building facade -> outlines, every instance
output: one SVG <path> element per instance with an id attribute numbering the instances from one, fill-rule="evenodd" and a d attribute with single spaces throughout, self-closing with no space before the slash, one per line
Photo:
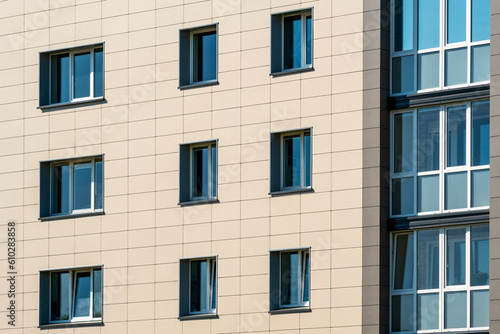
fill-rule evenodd
<path id="1" fill-rule="evenodd" d="M 499 328 L 497 259 L 500 231 L 495 229 L 498 170 L 495 98 L 499 67 L 495 65 L 500 8 L 487 0 L 356 0 L 352 1 L 238 0 L 0 0 L 0 260 L 1 332 L 36 333 L 46 330 L 56 333 L 490 333 Z"/>

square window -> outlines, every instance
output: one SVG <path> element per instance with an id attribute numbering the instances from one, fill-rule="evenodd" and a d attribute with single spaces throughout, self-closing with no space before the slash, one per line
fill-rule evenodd
<path id="1" fill-rule="evenodd" d="M 276 74 L 301 69 L 312 69 L 312 61 L 313 57 L 312 46 L 313 41 L 312 8 L 292 12 L 273 14 L 271 17 L 271 73 Z"/>
<path id="2" fill-rule="evenodd" d="M 270 256 L 270 309 L 273 310 L 309 307 L 310 285 L 310 249 L 299 249 L 295 250 L 271 251 Z"/>
<path id="3" fill-rule="evenodd" d="M 203 315 L 216 315 L 217 297 L 217 262 L 216 257 L 209 257 L 211 258 L 183 259 L 180 262 L 180 278 L 179 317 Z"/>
<path id="4" fill-rule="evenodd" d="M 182 144 L 180 147 L 180 204 L 191 202 L 210 201 L 215 201 L 217 198 L 217 141 L 211 141 L 209 142 Z"/>
<path id="5" fill-rule="evenodd" d="M 212 84 L 217 84 L 217 61 L 218 47 L 217 38 L 218 34 L 216 25 L 205 26 L 205 27 L 180 30 L 180 63 L 179 84 L 180 88 L 184 88 L 188 86 L 193 86 Z"/>
<path id="6" fill-rule="evenodd" d="M 67 160 L 41 162 L 40 167 L 40 177 L 41 181 L 40 190 L 40 216 L 42 218 L 103 212 L 103 163 L 102 156 L 96 157 Z"/>
<path id="7" fill-rule="evenodd" d="M 40 298 L 39 302 L 40 318 L 40 325 L 46 325 L 56 323 L 60 323 L 97 321 L 101 322 L 102 318 L 102 267 L 94 268 L 81 268 L 52 271 L 40 271 Z"/>
<path id="8" fill-rule="evenodd" d="M 276 133 L 271 133 L 271 193 L 309 189 L 311 189 L 311 162 L 312 158 L 311 149 L 311 129 Z"/>
<path id="9" fill-rule="evenodd" d="M 104 91 L 104 61 L 103 44 L 60 50 L 40 53 L 40 91 L 39 102 L 41 107 L 70 103 L 77 103 L 102 99 Z"/>

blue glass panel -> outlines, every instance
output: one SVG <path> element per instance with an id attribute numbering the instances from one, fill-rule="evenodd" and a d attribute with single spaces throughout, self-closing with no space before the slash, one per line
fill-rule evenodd
<path id="1" fill-rule="evenodd" d="M 447 286 L 461 285 L 465 285 L 466 273 L 466 230 L 465 229 L 453 229 L 447 231 L 446 266 L 446 282 Z"/>
<path id="2" fill-rule="evenodd" d="M 215 144 L 212 144 L 211 149 L 211 176 L 212 188 L 212 192 L 211 196 L 216 198 L 217 194 L 217 149 Z"/>
<path id="3" fill-rule="evenodd" d="M 462 42 L 466 40 L 466 0 L 447 0 L 447 43 Z"/>
<path id="4" fill-rule="evenodd" d="M 471 226 L 471 255 L 470 263 L 471 268 L 470 270 L 471 286 L 482 286 L 489 285 L 489 257 L 490 252 L 489 245 L 489 225 L 478 225 L 476 226 Z"/>
<path id="5" fill-rule="evenodd" d="M 207 306 L 208 308 L 208 275 L 207 260 L 201 261 L 191 261 L 190 282 L 190 312 L 204 312 L 208 311 Z"/>
<path id="6" fill-rule="evenodd" d="M 468 49 L 464 48 L 449 50 L 445 52 L 445 85 L 448 86 L 463 84 L 467 83 L 467 50 Z"/>
<path id="7" fill-rule="evenodd" d="M 208 171 L 208 149 L 209 148 L 205 147 L 200 148 L 193 148 L 192 183 L 192 197 L 208 197 L 208 184 L 209 180 Z"/>
<path id="8" fill-rule="evenodd" d="M 440 0 L 418 0 L 418 49 L 420 50 L 437 47 L 439 46 L 440 22 Z"/>
<path id="9" fill-rule="evenodd" d="M 70 102 L 70 80 L 71 76 L 70 67 L 70 59 L 69 54 L 60 54 L 62 55 L 51 56 L 51 103 L 55 103 Z"/>
<path id="10" fill-rule="evenodd" d="M 418 317 L 417 320 L 417 330 L 428 330 L 439 329 L 439 293 L 431 293 L 429 294 L 421 294 L 417 296 L 417 303 L 418 307 L 417 312 Z"/>
<path id="11" fill-rule="evenodd" d="M 51 190 L 52 208 L 52 214 L 60 214 L 69 213 L 70 209 L 69 195 L 70 189 L 70 172 L 69 165 L 64 165 L 60 166 L 52 166 L 52 186 Z"/>
<path id="12" fill-rule="evenodd" d="M 409 289 L 413 289 L 414 259 L 414 234 L 403 234 L 397 236 L 396 242 L 396 246 L 394 266 L 395 266 L 394 273 L 394 290 Z"/>
<path id="13" fill-rule="evenodd" d="M 201 33 L 193 35 L 193 81 L 198 82 L 207 81 L 216 79 L 217 69 L 217 62 L 216 31 Z"/>
<path id="14" fill-rule="evenodd" d="M 448 210 L 466 208 L 467 206 L 467 172 L 461 172 L 457 173 L 449 173 L 445 175 L 445 209 Z"/>
<path id="15" fill-rule="evenodd" d="M 418 89 L 421 90 L 439 87 L 439 52 L 432 52 L 434 53 L 429 53 L 418 55 Z"/>
<path id="16" fill-rule="evenodd" d="M 284 137 L 283 142 L 283 187 L 301 187 L 301 149 L 300 136 L 298 133 L 297 135 L 289 136 Z"/>
<path id="17" fill-rule="evenodd" d="M 472 4 L 471 8 L 472 12 L 472 42 L 490 39 L 490 0 L 472 0 Z"/>
<path id="18" fill-rule="evenodd" d="M 414 56 L 406 56 L 402 57 L 393 58 L 392 63 L 392 92 L 393 94 L 410 92 L 414 91 Z"/>
<path id="19" fill-rule="evenodd" d="M 85 53 L 77 54 L 74 55 L 74 98 L 90 97 L 90 84 L 91 62 L 91 55 L 89 51 Z"/>
<path id="20" fill-rule="evenodd" d="M 310 133 L 308 132 L 304 134 L 304 179 L 305 177 L 304 186 L 306 187 L 310 187 L 311 185 L 311 161 L 312 157 L 311 152 L 311 146 Z"/>
<path id="21" fill-rule="evenodd" d="M 217 280 L 216 261 L 214 260 L 208 260 L 209 264 L 210 262 L 212 266 L 211 270 L 211 274 L 212 294 L 212 301 L 211 308 L 212 310 L 216 309 L 217 291 Z"/>
<path id="22" fill-rule="evenodd" d="M 467 328 L 467 292 L 451 292 L 445 293 L 445 315 L 444 326 L 446 329 L 455 328 Z"/>
<path id="23" fill-rule="evenodd" d="M 466 164 L 466 106 L 459 106 L 457 107 L 452 107 L 448 108 L 447 117 L 447 167 L 461 166 Z"/>
<path id="24" fill-rule="evenodd" d="M 414 154 L 413 143 L 413 113 L 405 113 L 401 114 L 396 114 L 394 117 L 394 173 L 408 172 L 412 171 L 414 166 L 413 159 Z"/>
<path id="25" fill-rule="evenodd" d="M 472 55 L 471 82 L 477 82 L 486 81 L 490 80 L 490 44 L 486 45 L 476 46 L 471 48 Z"/>
<path id="26" fill-rule="evenodd" d="M 430 175 L 428 176 L 424 176 L 418 177 L 418 212 L 422 212 L 439 211 L 439 175 Z"/>
<path id="27" fill-rule="evenodd" d="M 478 291 L 471 291 L 471 327 L 489 327 L 489 290 L 480 290 Z"/>
<path id="28" fill-rule="evenodd" d="M 395 13 L 394 18 L 395 22 L 394 26 L 395 32 L 395 52 L 400 51 L 409 50 L 413 49 L 413 7 L 414 5 L 413 0 L 395 0 Z"/>
<path id="29" fill-rule="evenodd" d="M 69 298 L 70 288 L 70 276 L 69 272 L 59 272 L 55 273 L 50 273 L 51 277 L 50 318 L 51 321 L 58 321 L 69 320 L 70 312 Z"/>
<path id="30" fill-rule="evenodd" d="M 477 170 L 471 172 L 472 181 L 471 188 L 471 202 L 472 200 L 471 206 L 476 207 L 489 206 L 489 199 L 490 191 L 489 183 L 490 185 L 489 178 L 489 170 Z"/>
<path id="31" fill-rule="evenodd" d="M 409 178 L 395 179 L 392 182 L 392 215 L 401 215 L 410 214 L 414 212 L 414 181 L 413 176 Z"/>
<path id="32" fill-rule="evenodd" d="M 97 269 L 93 270 L 93 317 L 96 318 L 101 318 L 102 316 L 102 270 L 100 269 Z"/>
<path id="33" fill-rule="evenodd" d="M 422 230 L 418 232 L 417 241 L 417 284 L 418 290 L 431 289 L 435 289 L 439 288 L 439 230 L 435 229 L 430 229 L 428 230 Z"/>
<path id="34" fill-rule="evenodd" d="M 97 211 L 97 209 L 102 209 L 103 207 L 103 165 L 102 161 L 96 161 L 95 164 L 94 188 L 94 207 Z"/>
<path id="35" fill-rule="evenodd" d="M 284 59 L 283 64 L 284 69 L 288 69 L 299 68 L 302 66 L 302 60 L 301 39 L 302 41 L 301 16 L 299 15 L 295 15 L 293 16 L 288 16 L 284 18 L 283 34 L 284 42 L 283 40 L 284 46 L 283 54 Z"/>
<path id="36" fill-rule="evenodd" d="M 91 192 L 92 172 L 91 163 L 84 163 L 82 164 L 75 164 L 73 174 L 73 209 L 76 210 L 83 209 L 87 209 L 91 208 Z"/>
<path id="37" fill-rule="evenodd" d="M 392 297 L 392 332 L 409 331 L 413 331 L 414 327 L 415 313 L 414 308 L 413 295 L 396 295 Z"/>
<path id="38" fill-rule="evenodd" d="M 104 69 L 103 48 L 94 50 L 94 97 L 98 97 L 103 96 L 103 85 Z"/>
<path id="39" fill-rule="evenodd" d="M 418 132 L 417 137 L 418 143 L 418 172 L 439 170 L 439 140 L 440 136 L 439 123 L 439 109 L 433 108 L 428 109 L 422 109 L 418 111 Z"/>
<path id="40" fill-rule="evenodd" d="M 312 64 L 312 17 L 307 15 L 306 20 L 306 64 L 308 65 Z"/>
<path id="41" fill-rule="evenodd" d="M 481 101 L 472 103 L 472 166 L 489 165 L 490 145 L 490 128 L 489 105 L 489 101 Z"/>
<path id="42" fill-rule="evenodd" d="M 74 299 L 75 297 L 74 304 L 73 313 L 74 317 L 86 317 L 90 316 L 90 301 L 91 283 L 91 279 L 90 272 L 82 272 L 76 274 L 75 282 Z"/>
<path id="43" fill-rule="evenodd" d="M 298 252 L 288 252 L 281 254 L 281 263 L 280 267 L 281 283 L 281 305 L 299 305 L 299 281 L 300 267 L 299 256 Z"/>

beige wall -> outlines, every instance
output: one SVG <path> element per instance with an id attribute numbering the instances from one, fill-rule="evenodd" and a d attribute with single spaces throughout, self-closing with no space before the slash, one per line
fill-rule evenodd
<path id="1" fill-rule="evenodd" d="M 237 333 L 242 332 L 275 333 L 362 333 L 363 147 L 363 1 L 233 0 L 129 0 L 50 0 L 0 1 L 0 225 L 2 237 L 9 219 L 18 223 L 18 333 L 38 333 L 38 270 L 104 264 L 104 326 L 74 329 L 76 333 Z M 48 221 L 38 220 L 39 164 L 41 160 L 76 157 L 104 153 L 105 169 L 105 215 Z M 46 110 L 38 110 L 38 53 L 44 51 L 105 41 L 105 103 Z M 269 132 L 313 127 L 313 193 L 269 197 Z M 311 313 L 268 315 L 268 250 L 312 246 Z M 314 6 L 314 71 L 270 78 L 270 14 Z M 178 207 L 179 143 L 219 138 L 219 203 Z M 179 258 L 219 255 L 218 320 L 178 321 L 178 282 Z M 185 90 L 178 90 L 178 53 L 179 29 L 219 22 L 219 85 Z M 0 271 L 7 267 L 5 238 L 1 239 Z M 0 279 L 1 310 L 6 303 L 6 280 Z M 0 332 L 8 327 L 5 320 L 0 321 Z M 74 333 L 64 329 L 53 332 Z"/>

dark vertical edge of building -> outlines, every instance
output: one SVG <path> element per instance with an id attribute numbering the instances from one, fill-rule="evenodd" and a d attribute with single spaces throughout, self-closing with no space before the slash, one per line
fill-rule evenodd
<path id="1" fill-rule="evenodd" d="M 362 201 L 363 213 L 363 235 L 362 318 L 363 333 L 389 333 L 389 235 L 387 225 L 389 206 L 389 110 L 387 109 L 389 92 L 390 26 L 390 0 L 364 0 L 363 7 L 363 130 L 363 197 Z"/>
<path id="2" fill-rule="evenodd" d="M 491 7 L 490 40 L 491 44 L 490 73 L 490 161 L 490 333 L 500 333 L 500 224 L 500 128 L 495 126 L 500 120 L 500 51 L 499 47 L 500 43 L 500 2 L 496 1 L 491 1 Z"/>

